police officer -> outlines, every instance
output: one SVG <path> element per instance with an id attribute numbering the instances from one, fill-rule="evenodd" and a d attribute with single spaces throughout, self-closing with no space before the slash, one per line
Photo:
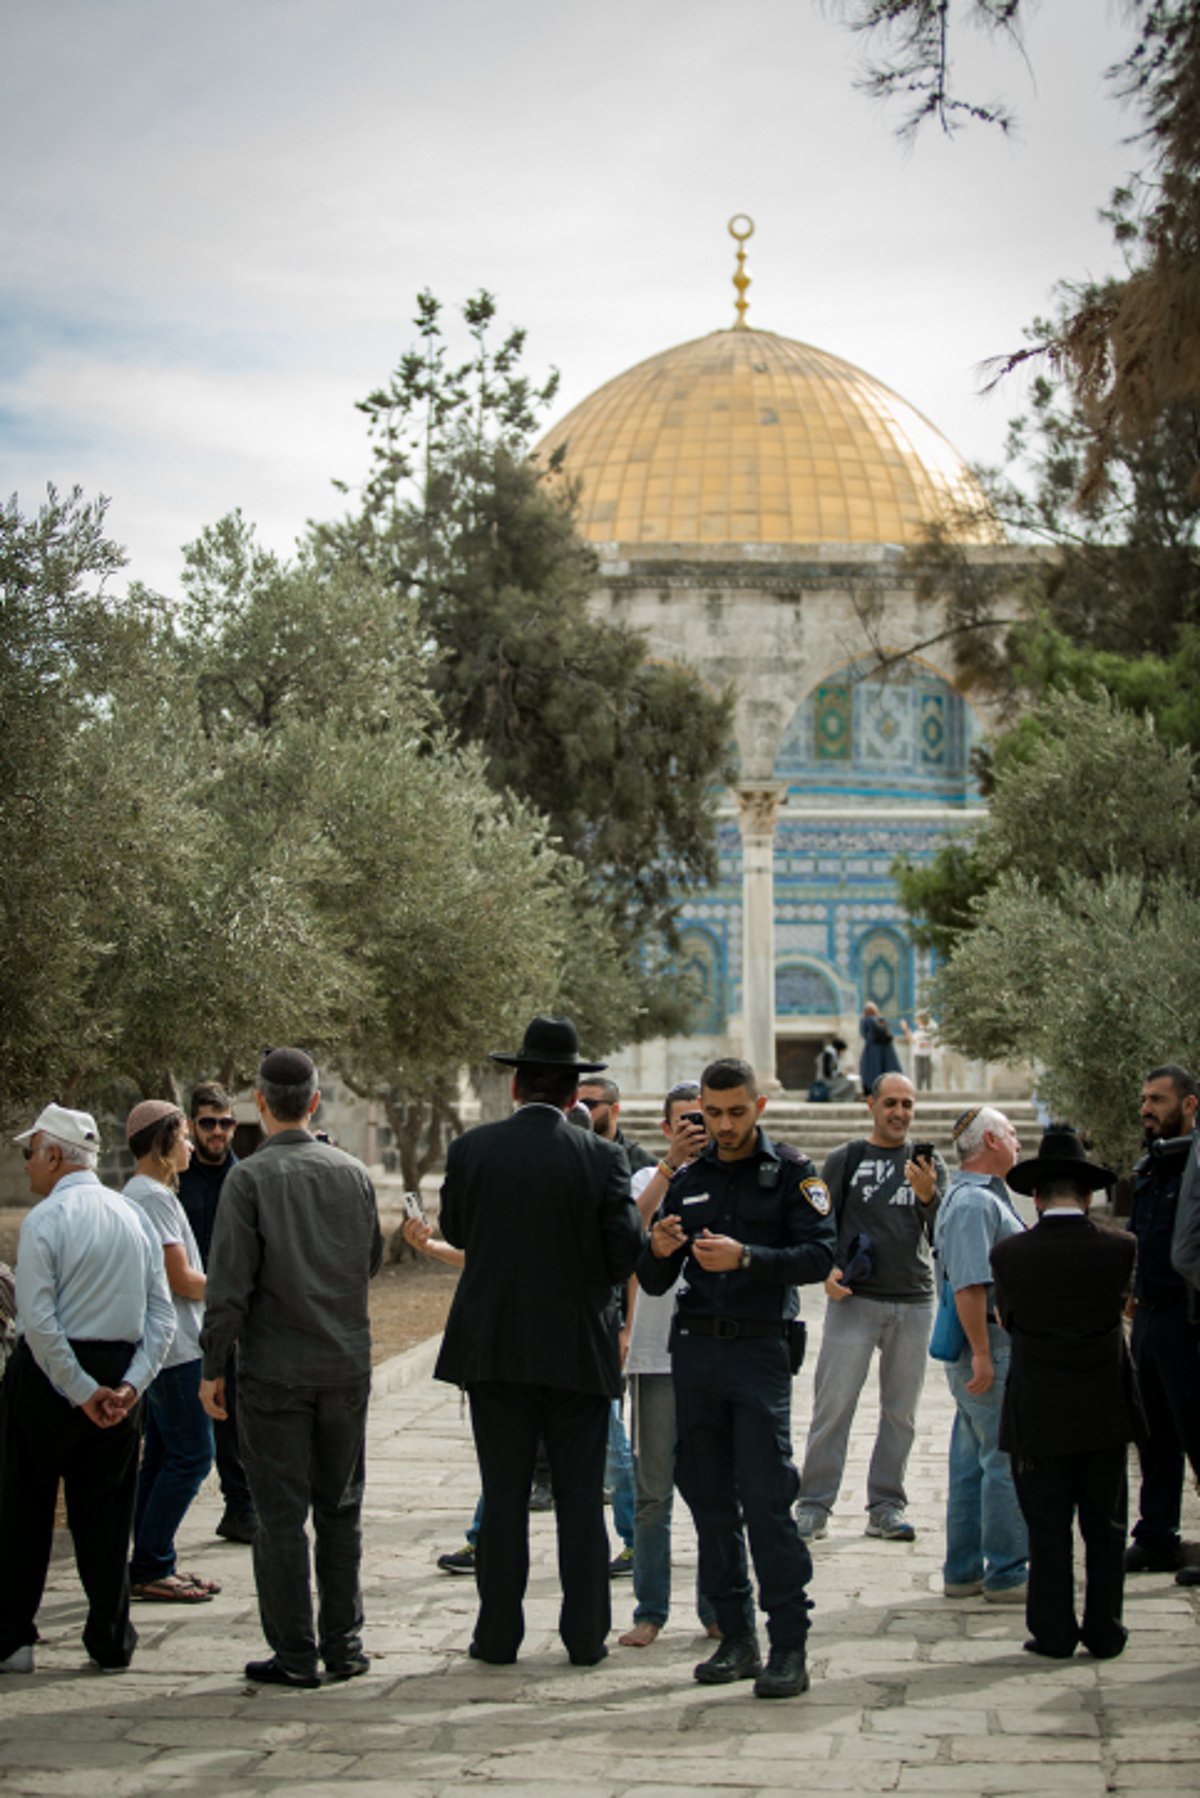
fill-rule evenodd
<path id="1" fill-rule="evenodd" d="M 716 1685 L 754 1676 L 757 1697 L 791 1697 L 809 1688 L 805 1654 L 812 1563 L 791 1511 L 800 1486 L 790 1444 L 791 1384 L 798 1333 L 798 1284 L 822 1283 L 834 1265 L 835 1235 L 828 1192 L 810 1159 L 771 1142 L 756 1122 L 766 1103 L 747 1062 L 722 1058 L 704 1069 L 700 1101 L 711 1140 L 695 1161 L 673 1180 L 636 1271 L 647 1293 L 662 1294 L 685 1272 L 671 1343 L 678 1430 L 677 1483 L 693 1514 L 699 1539 L 700 1588 L 711 1600 L 724 1638 L 712 1656 L 694 1669 L 698 1682 Z M 764 1670 L 756 1636 L 744 1528 L 748 1535 L 771 1643 Z"/>
<path id="2" fill-rule="evenodd" d="M 1138 1520 L 1125 1558 L 1128 1572 L 1160 1572 L 1181 1568 L 1183 1553 L 1179 1532 L 1185 1455 L 1200 1479 L 1200 1373 L 1195 1330 L 1189 1320 L 1187 1283 L 1172 1265 L 1171 1252 L 1179 1196 L 1197 1113 L 1197 1081 L 1187 1069 L 1170 1063 L 1150 1071 L 1142 1086 L 1142 1118 L 1148 1150 L 1135 1168 L 1130 1229 L 1138 1240 L 1134 1315 L 1131 1346 L 1146 1417 L 1146 1435 L 1138 1444 L 1142 1475 Z"/>

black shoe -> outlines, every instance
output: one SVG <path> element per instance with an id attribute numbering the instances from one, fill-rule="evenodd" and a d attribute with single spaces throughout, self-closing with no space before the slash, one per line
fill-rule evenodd
<path id="1" fill-rule="evenodd" d="M 723 1684 L 757 1676 L 763 1669 L 756 1636 L 750 1634 L 725 1638 L 707 1660 L 700 1663 L 694 1668 L 694 1677 L 700 1684 Z"/>
<path id="2" fill-rule="evenodd" d="M 546 1481 L 536 1481 L 532 1487 L 528 1505 L 528 1509 L 532 1512 L 544 1512 L 554 1510 L 554 1500 L 551 1486 Z"/>
<path id="3" fill-rule="evenodd" d="M 1128 1631 L 1122 1627 L 1118 1635 L 1096 1642 L 1083 1638 L 1082 1645 L 1095 1659 L 1104 1660 L 1116 1658 L 1124 1651 L 1128 1638 Z"/>
<path id="4" fill-rule="evenodd" d="M 1175 1584 L 1185 1587 L 1200 1586 L 1200 1565 L 1192 1564 L 1181 1567 L 1175 1574 Z"/>
<path id="5" fill-rule="evenodd" d="M 609 1571 L 610 1577 L 631 1577 L 633 1573 L 633 1547 L 625 1547 L 612 1560 L 609 1565 Z"/>
<path id="6" fill-rule="evenodd" d="M 358 1653 L 343 1661 L 326 1663 L 326 1670 L 328 1678 L 335 1681 L 345 1681 L 369 1672 L 370 1662 L 368 1655 Z"/>
<path id="7" fill-rule="evenodd" d="M 1063 1660 L 1072 1658 L 1074 1651 L 1074 1647 L 1063 1649 L 1055 1649 L 1041 1643 L 1035 1637 L 1030 1637 L 1022 1644 L 1024 1651 L 1046 1658 Z"/>
<path id="8" fill-rule="evenodd" d="M 438 1568 L 451 1574 L 460 1575 L 472 1574 L 475 1570 L 476 1562 L 476 1550 L 473 1544 L 468 1543 L 463 1549 L 446 1553 L 438 1557 L 436 1564 Z"/>
<path id="9" fill-rule="evenodd" d="M 1153 1573 L 1174 1572 L 1183 1566 L 1183 1550 L 1181 1541 L 1177 1538 L 1160 1543 L 1147 1545 L 1135 1540 L 1125 1550 L 1125 1572 L 1130 1573 L 1149 1572 Z"/>
<path id="10" fill-rule="evenodd" d="M 601 1643 L 596 1651 L 588 1653 L 569 1653 L 571 1665 L 585 1667 L 597 1665 L 607 1657 L 609 1651 L 605 1644 Z"/>
<path id="11" fill-rule="evenodd" d="M 227 1541 L 248 1544 L 253 1542 L 256 1529 L 256 1519 L 253 1513 L 235 1512 L 227 1509 L 216 1527 L 216 1534 Z"/>
<path id="12" fill-rule="evenodd" d="M 761 1698 L 780 1698 L 796 1696 L 808 1690 L 810 1682 L 803 1648 L 771 1647 L 767 1665 L 757 1676 L 754 1687 L 755 1696 Z"/>
<path id="13" fill-rule="evenodd" d="M 493 1655 L 485 1653 L 473 1639 L 469 1645 L 468 1651 L 470 1658 L 492 1665 L 510 1665 L 515 1663 L 517 1657 L 515 1652 L 508 1655 Z"/>
<path id="14" fill-rule="evenodd" d="M 316 1689 L 322 1683 L 315 1672 L 308 1675 L 292 1672 L 273 1656 L 269 1659 L 246 1662 L 244 1670 L 246 1678 L 260 1684 L 269 1684 L 296 1689 Z"/>

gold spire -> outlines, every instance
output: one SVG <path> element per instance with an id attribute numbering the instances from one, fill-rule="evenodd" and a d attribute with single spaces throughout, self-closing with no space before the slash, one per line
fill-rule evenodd
<path id="1" fill-rule="evenodd" d="M 748 215 L 736 214 L 728 221 L 728 231 L 738 244 L 736 272 L 732 278 L 737 294 L 735 328 L 746 328 L 746 315 L 748 304 L 745 295 L 751 279 L 745 268 L 746 255 L 743 245 L 754 233 L 754 222 Z"/>

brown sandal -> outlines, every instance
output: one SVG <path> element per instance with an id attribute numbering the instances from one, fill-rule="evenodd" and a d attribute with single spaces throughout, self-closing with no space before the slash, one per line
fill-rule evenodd
<path id="1" fill-rule="evenodd" d="M 159 1579 L 136 1583 L 131 1586 L 131 1596 L 142 1600 L 168 1602 L 197 1603 L 210 1601 L 213 1595 L 210 1591 L 200 1589 L 183 1576 L 172 1574 Z"/>
<path id="2" fill-rule="evenodd" d="M 219 1582 L 209 1580 L 199 1575 L 176 1570 L 175 1577 L 200 1591 L 212 1596 L 219 1594 L 222 1588 Z"/>

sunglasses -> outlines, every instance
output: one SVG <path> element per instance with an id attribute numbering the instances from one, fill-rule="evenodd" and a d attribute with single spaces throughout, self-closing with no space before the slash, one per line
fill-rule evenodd
<path id="1" fill-rule="evenodd" d="M 236 1128 L 236 1119 L 232 1116 L 224 1116 L 220 1117 L 203 1117 L 192 1120 L 194 1127 L 206 1133 L 216 1129 L 228 1132 Z"/>
<path id="2" fill-rule="evenodd" d="M 578 1102 L 588 1109 L 591 1112 L 603 1106 L 609 1105 L 612 1102 L 605 1098 L 589 1098 L 581 1096 Z"/>

